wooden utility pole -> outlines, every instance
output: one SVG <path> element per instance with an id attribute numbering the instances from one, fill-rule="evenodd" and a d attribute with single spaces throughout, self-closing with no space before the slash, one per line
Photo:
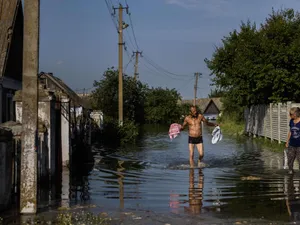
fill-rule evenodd
<path id="1" fill-rule="evenodd" d="M 136 82 L 139 73 L 138 72 L 138 64 L 139 60 L 138 62 L 138 56 L 141 55 L 142 57 L 142 52 L 137 51 L 132 53 L 135 54 L 135 60 L 136 58 L 135 65 L 134 79 Z"/>
<path id="2" fill-rule="evenodd" d="M 39 60 L 39 27 L 40 5 L 40 0 L 24 0 L 24 28 L 23 51 L 23 69 L 22 112 L 22 138 L 21 171 L 20 207 L 20 212 L 25 214 L 28 213 L 37 213 L 37 167 L 38 119 L 38 82 Z"/>
<path id="3" fill-rule="evenodd" d="M 123 124 L 123 44 L 124 46 L 123 37 L 123 29 L 125 29 L 129 26 L 123 22 L 123 10 L 126 9 L 127 14 L 128 12 L 128 6 L 126 7 L 124 7 L 120 4 L 118 8 L 114 8 L 114 14 L 116 9 L 118 9 L 119 13 L 119 23 L 118 27 L 119 41 L 118 46 L 119 44 L 119 66 L 118 64 L 119 80 L 118 88 L 119 92 L 118 95 L 118 99 L 119 121 L 119 125 L 122 126 Z"/>
<path id="4" fill-rule="evenodd" d="M 201 73 L 197 72 L 195 74 L 195 78 L 194 93 L 194 104 L 192 105 L 196 106 L 197 91 L 198 83 L 198 79 L 201 75 Z"/>

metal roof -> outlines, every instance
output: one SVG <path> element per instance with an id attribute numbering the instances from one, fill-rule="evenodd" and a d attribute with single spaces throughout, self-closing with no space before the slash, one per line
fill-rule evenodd
<path id="1" fill-rule="evenodd" d="M 76 107 L 77 106 L 82 106 L 82 107 L 87 109 L 91 109 L 90 105 L 80 97 L 68 86 L 59 78 L 50 73 L 42 73 L 38 76 L 40 76 L 40 78 L 45 78 L 49 80 L 66 95 L 70 98 L 71 101 L 73 101 L 73 105 Z"/>

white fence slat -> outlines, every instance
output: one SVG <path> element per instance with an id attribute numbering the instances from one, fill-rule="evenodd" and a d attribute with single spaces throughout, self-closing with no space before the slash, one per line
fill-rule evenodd
<path id="1" fill-rule="evenodd" d="M 287 134 L 289 130 L 289 119 L 290 121 L 289 112 L 291 107 L 300 107 L 300 103 L 294 103 L 288 102 L 286 103 L 273 104 L 265 105 L 260 105 L 252 106 L 245 110 L 245 132 L 257 136 L 261 136 L 266 138 L 270 138 L 272 140 L 276 140 L 280 143 L 281 142 L 286 142 Z"/>

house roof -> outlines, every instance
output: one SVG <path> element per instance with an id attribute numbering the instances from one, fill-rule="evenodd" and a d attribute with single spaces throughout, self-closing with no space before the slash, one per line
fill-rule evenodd
<path id="1" fill-rule="evenodd" d="M 54 76 L 50 73 L 41 73 L 40 76 L 41 78 L 45 77 L 44 78 L 48 79 L 61 91 L 70 98 L 71 101 L 73 101 L 74 106 L 81 106 L 87 109 L 91 109 L 91 107 L 89 103 L 80 97 L 68 86 L 59 78 L 55 76 Z"/>
<path id="2" fill-rule="evenodd" d="M 211 98 L 219 110 L 222 110 L 223 108 L 223 104 L 220 97 L 218 98 Z"/>
<path id="3" fill-rule="evenodd" d="M 220 99 L 221 98 L 199 98 L 201 99 L 196 99 L 196 104 L 199 108 L 202 113 L 204 113 L 209 105 L 210 102 L 213 101 L 215 105 L 216 105 L 219 110 L 223 109 L 222 108 L 222 103 Z M 182 99 L 181 104 L 191 104 L 191 105 L 193 104 L 193 100 L 189 100 L 191 99 L 187 100 L 183 100 Z"/>
<path id="4" fill-rule="evenodd" d="M 6 62 L 8 57 L 11 39 L 16 17 L 19 7 L 21 7 L 21 0 L 0 0 L 0 77 L 3 77 L 5 72 Z"/>

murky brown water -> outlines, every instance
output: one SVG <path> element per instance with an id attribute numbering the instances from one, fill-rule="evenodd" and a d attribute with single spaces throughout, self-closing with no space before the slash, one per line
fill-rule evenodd
<path id="1" fill-rule="evenodd" d="M 173 141 L 168 140 L 167 128 L 151 127 L 144 135 L 140 143 L 136 146 L 119 149 L 97 146 L 93 148 L 94 161 L 80 164 L 75 167 L 70 181 L 67 180 L 68 174 L 64 174 L 63 195 L 63 206 L 94 205 L 93 212 L 104 211 L 116 217 L 124 216 L 123 212 L 127 212 L 127 219 L 122 219 L 125 224 L 167 224 L 174 224 L 233 223 L 261 223 L 270 221 L 280 224 L 300 220 L 299 175 L 289 176 L 286 171 L 282 170 L 282 154 L 270 152 L 249 139 L 238 140 L 224 136 L 223 140 L 215 145 L 211 144 L 210 130 L 205 129 L 204 138 L 205 157 L 203 161 L 207 166 L 201 169 L 190 169 L 188 162 L 187 133 L 183 133 Z M 196 150 L 195 159 L 199 156 Z M 129 213 L 134 213 L 134 217 Z"/>

